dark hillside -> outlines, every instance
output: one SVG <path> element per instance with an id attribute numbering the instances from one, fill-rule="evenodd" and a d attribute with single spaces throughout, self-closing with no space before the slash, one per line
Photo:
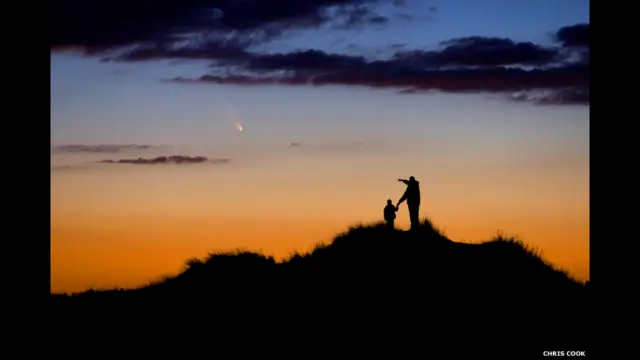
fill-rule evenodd
<path id="1" fill-rule="evenodd" d="M 443 321 L 487 326 L 487 330 L 499 325 L 503 331 L 534 332 L 542 325 L 545 337 L 581 339 L 586 330 L 587 291 L 584 285 L 546 263 L 537 253 L 518 240 L 501 236 L 480 244 L 457 243 L 447 239 L 426 219 L 416 231 L 389 230 L 382 224 L 356 226 L 337 236 L 331 244 L 318 246 L 308 254 L 296 255 L 283 262 L 276 262 L 273 258 L 250 252 L 212 254 L 205 260 L 189 259 L 183 273 L 137 289 L 125 290 L 90 291 L 69 295 L 52 295 L 56 305 L 113 304 L 204 305 L 211 309 L 240 309 L 253 306 L 280 312 L 295 309 L 331 309 L 380 318 L 389 317 L 393 318 L 425 316 L 432 322 Z M 556 322 L 560 326 L 548 326 Z"/>

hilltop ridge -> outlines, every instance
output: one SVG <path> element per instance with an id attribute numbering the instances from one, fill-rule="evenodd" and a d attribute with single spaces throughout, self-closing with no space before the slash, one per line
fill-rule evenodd
<path id="1" fill-rule="evenodd" d="M 134 289 L 93 290 L 72 294 L 52 294 L 51 299 L 56 309 L 85 309 L 85 305 L 118 305 L 162 305 L 163 311 L 197 306 L 215 314 L 218 322 L 225 313 L 241 315 L 248 311 L 254 317 L 258 308 L 265 318 L 253 322 L 274 321 L 274 317 L 307 315 L 308 322 L 300 326 L 313 326 L 319 321 L 341 323 L 358 316 L 377 323 L 370 326 L 360 322 L 351 325 L 362 329 L 389 332 L 399 323 L 427 321 L 430 329 L 456 328 L 475 329 L 476 335 L 509 336 L 511 345 L 517 341 L 547 350 L 551 344 L 577 344 L 584 347 L 589 328 L 587 318 L 589 288 L 545 261 L 536 250 L 517 239 L 498 235 L 486 242 L 475 244 L 453 242 L 447 238 L 428 220 L 423 220 L 418 229 L 406 231 L 388 228 L 382 223 L 354 226 L 336 236 L 330 244 L 320 244 L 307 254 L 297 254 L 279 263 L 272 257 L 249 251 L 240 251 L 211 254 L 208 258 L 187 260 L 183 271 L 177 275 Z"/>
<path id="2" fill-rule="evenodd" d="M 425 286 L 433 290 L 438 289 L 440 298 L 481 295 L 485 298 L 508 294 L 517 297 L 539 297 L 543 294 L 553 293 L 557 297 L 580 297 L 586 292 L 585 285 L 572 278 L 564 271 L 557 269 L 542 258 L 536 250 L 517 239 L 498 235 L 489 241 L 477 244 L 453 242 L 445 236 L 428 220 L 424 220 L 416 231 L 406 231 L 386 228 L 383 223 L 353 226 L 338 236 L 329 244 L 320 244 L 307 254 L 297 254 L 279 263 L 272 257 L 249 251 L 240 251 L 211 254 L 207 259 L 191 259 L 186 262 L 185 269 L 179 274 L 135 289 L 87 291 L 70 295 L 54 294 L 56 300 L 93 301 L 108 301 L 115 299 L 137 302 L 158 302 L 186 300 L 192 296 L 201 300 L 211 298 L 220 301 L 234 296 L 230 288 L 253 286 L 264 292 L 288 293 L 288 287 L 326 293 L 339 289 L 353 295 L 382 290 L 386 287 L 400 293 L 420 293 Z"/>

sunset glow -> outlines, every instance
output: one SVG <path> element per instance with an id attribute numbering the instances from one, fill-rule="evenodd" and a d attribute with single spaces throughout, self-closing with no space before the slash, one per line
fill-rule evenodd
<path id="1" fill-rule="evenodd" d="M 375 11 L 392 20 L 369 21 L 365 26 L 389 26 L 388 30 L 349 28 L 298 29 L 251 42 L 246 49 L 219 49 L 221 58 L 209 59 L 207 53 L 158 53 L 162 46 L 113 61 L 100 61 L 108 56 L 51 51 L 51 291 L 70 292 L 94 288 L 138 286 L 181 271 L 187 258 L 202 258 L 213 251 L 254 250 L 282 259 L 330 240 L 351 225 L 381 221 L 387 198 L 395 203 L 406 188 L 395 179 L 413 176 L 421 182 L 421 217 L 427 216 L 453 241 L 478 242 L 489 240 L 499 232 L 514 235 L 543 252 L 542 256 L 580 280 L 589 280 L 589 105 L 582 92 L 562 93 L 568 88 L 583 86 L 582 72 L 542 74 L 527 72 L 512 76 L 511 68 L 473 76 L 445 73 L 419 75 L 406 68 L 426 61 L 405 52 L 415 50 L 444 51 L 436 61 L 451 59 L 467 40 L 459 40 L 448 54 L 443 49 L 442 41 L 470 36 L 510 38 L 528 49 L 541 44 L 529 67 L 556 61 L 557 54 L 544 49 L 562 46 L 546 37 L 564 27 L 589 21 L 588 8 L 575 1 L 499 1 L 488 9 L 474 1 L 406 1 L 405 9 L 390 1 Z M 552 87 L 547 97 L 512 91 L 515 82 Z M 395 224 L 404 230 L 410 226 L 406 204 L 402 204 Z M 508 66 L 487 55 L 476 67 Z M 251 51 L 253 57 L 228 66 L 231 56 Z M 456 63 L 439 65 L 436 71 L 457 71 Z M 219 22 L 231 11 L 222 10 L 215 16 Z M 410 20 L 395 13 L 402 10 L 414 15 Z M 299 50 L 309 51 L 290 58 L 282 56 Z M 347 54 L 339 60 L 326 54 Z M 358 57 L 376 60 L 367 64 Z"/>

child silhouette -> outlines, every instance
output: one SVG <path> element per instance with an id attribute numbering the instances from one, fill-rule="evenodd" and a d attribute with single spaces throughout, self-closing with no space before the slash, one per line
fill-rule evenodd
<path id="1" fill-rule="evenodd" d="M 387 199 L 387 204 L 384 209 L 384 218 L 388 227 L 392 229 L 394 228 L 394 221 L 396 217 L 396 213 L 398 209 L 396 206 L 394 206 L 391 199 Z"/>

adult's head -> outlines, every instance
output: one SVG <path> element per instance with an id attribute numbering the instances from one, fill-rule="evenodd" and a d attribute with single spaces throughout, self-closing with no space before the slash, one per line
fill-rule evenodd
<path id="1" fill-rule="evenodd" d="M 414 176 L 410 176 L 409 180 L 413 182 L 415 181 L 415 180 Z"/>
<path id="2" fill-rule="evenodd" d="M 392 200 L 390 199 L 388 199 L 387 202 L 388 205 L 391 205 L 392 204 Z"/>

